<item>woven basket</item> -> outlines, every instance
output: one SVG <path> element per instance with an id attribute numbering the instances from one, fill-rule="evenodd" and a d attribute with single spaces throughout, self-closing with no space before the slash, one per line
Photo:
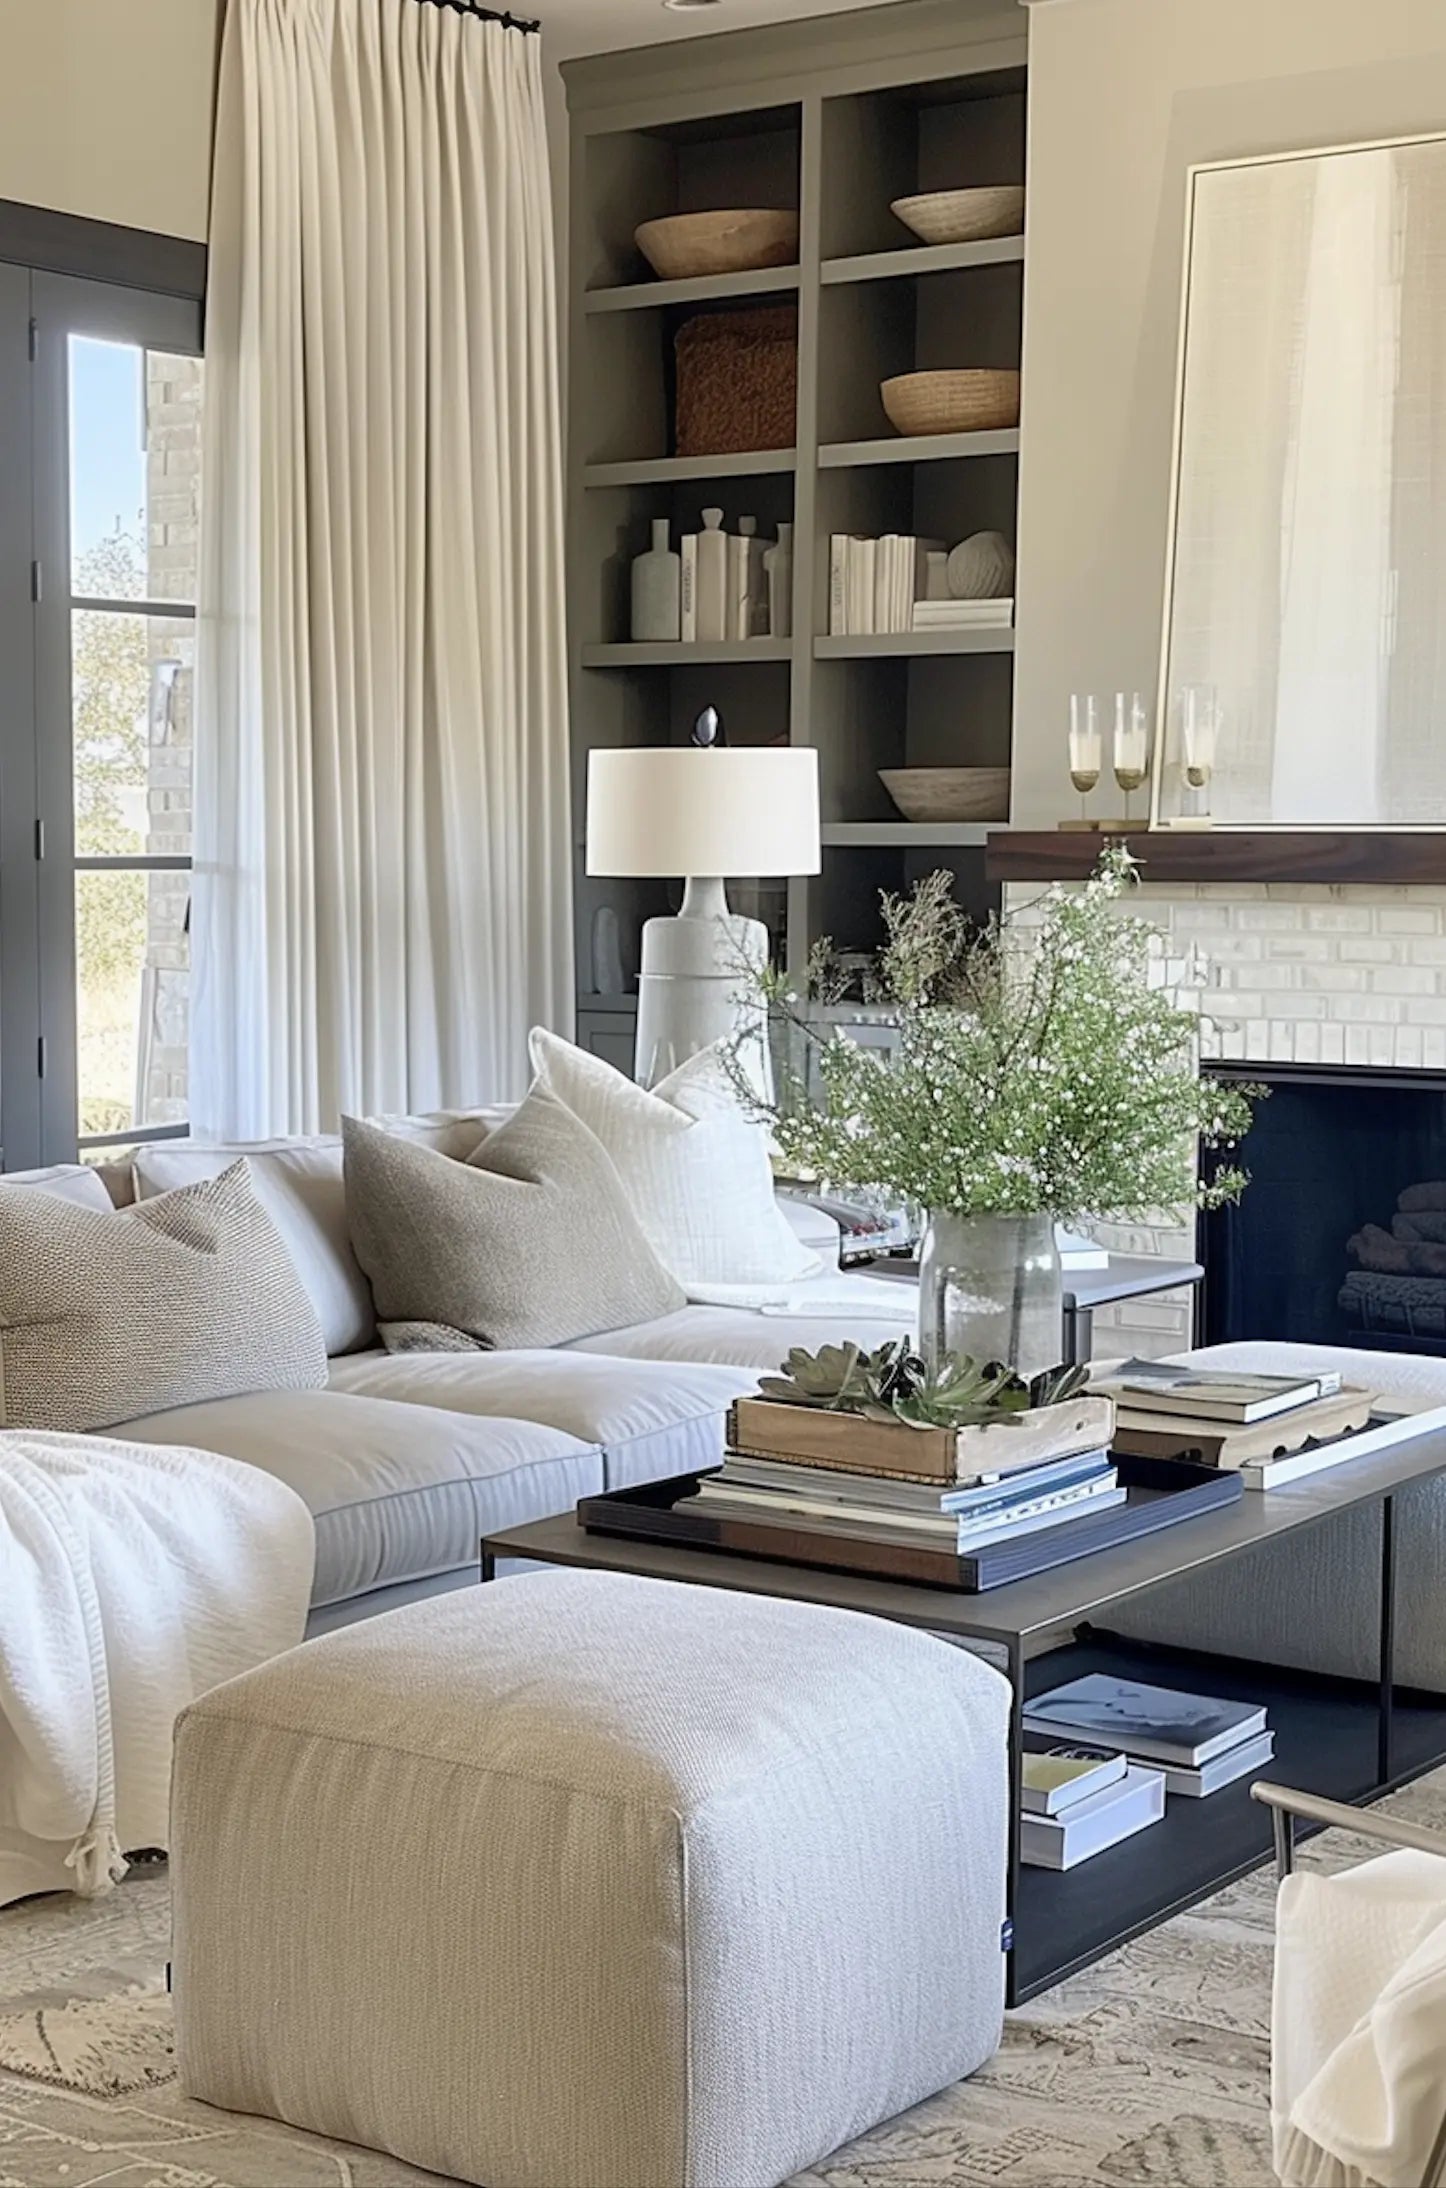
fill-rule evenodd
<path id="1" fill-rule="evenodd" d="M 923 435 L 1013 428 L 1018 424 L 1020 412 L 1020 375 L 1018 370 L 974 369 L 914 372 L 883 381 L 880 391 L 885 412 L 901 435 Z"/>
<path id="2" fill-rule="evenodd" d="M 675 448 L 679 456 L 745 453 L 793 446 L 796 438 L 797 308 L 785 306 L 698 314 L 685 321 L 675 336 L 677 378 Z"/>

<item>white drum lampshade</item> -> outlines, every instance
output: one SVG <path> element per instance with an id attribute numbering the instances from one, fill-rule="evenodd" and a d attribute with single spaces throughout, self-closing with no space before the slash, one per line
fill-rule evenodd
<path id="1" fill-rule="evenodd" d="M 590 876 L 686 879 L 680 916 L 649 921 L 644 931 L 635 1070 L 642 1083 L 654 1084 L 677 1064 L 717 1039 L 751 1035 L 748 1068 L 762 1092 L 768 1084 L 766 1030 L 762 1001 L 750 986 L 746 966 L 766 962 L 767 934 L 760 922 L 730 916 L 724 886 L 726 878 L 815 875 L 821 864 L 816 751 L 810 748 L 685 747 L 596 749 L 589 755 L 586 864 Z"/>

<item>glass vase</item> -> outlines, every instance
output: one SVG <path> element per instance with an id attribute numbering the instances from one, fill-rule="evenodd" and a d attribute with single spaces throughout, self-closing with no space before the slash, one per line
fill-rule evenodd
<path id="1" fill-rule="evenodd" d="M 1053 1221 L 1048 1215 L 967 1215 L 944 1211 L 929 1218 L 920 1258 L 920 1341 L 925 1360 L 933 1370 L 948 1353 L 1007 1363 L 1027 1379 L 1060 1363 L 1063 1347 L 1061 1268 Z"/>

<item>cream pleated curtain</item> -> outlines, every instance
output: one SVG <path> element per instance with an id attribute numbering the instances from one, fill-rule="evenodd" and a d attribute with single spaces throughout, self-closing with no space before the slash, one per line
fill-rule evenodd
<path id="1" fill-rule="evenodd" d="M 464 1104 L 508 1096 L 525 1085 L 528 1026 L 567 1027 L 571 1008 L 571 919 L 555 279 L 538 37 L 453 0 L 228 0 L 221 66 L 207 308 L 202 572 L 197 685 L 192 1130 L 210 1137 L 255 1137 L 333 1127 L 339 1114 Z"/>

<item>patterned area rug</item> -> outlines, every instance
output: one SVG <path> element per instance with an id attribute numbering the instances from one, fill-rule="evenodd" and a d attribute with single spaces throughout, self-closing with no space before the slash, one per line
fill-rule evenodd
<path id="1" fill-rule="evenodd" d="M 799 2176 L 792 2188 L 1271 2188 L 1267 2110 L 1273 1875 L 1265 1869 L 1174 1920 L 1010 2017 L 999 2054 L 977 2075 Z M 0 2188 L 258 2188 L 398 2188 L 437 2181 L 393 2159 L 188 2102 L 175 2087 L 169 2004 L 162 1981 L 169 1917 L 164 1869 L 133 1876 L 106 1901 L 36 1900 L 0 1913 Z M 1446 1769 L 1384 1803 L 1389 1810 L 1446 1831 Z M 1343 1867 L 1378 1850 L 1351 1833 L 1313 1840 L 1302 1857 L 1312 1866 Z"/>

